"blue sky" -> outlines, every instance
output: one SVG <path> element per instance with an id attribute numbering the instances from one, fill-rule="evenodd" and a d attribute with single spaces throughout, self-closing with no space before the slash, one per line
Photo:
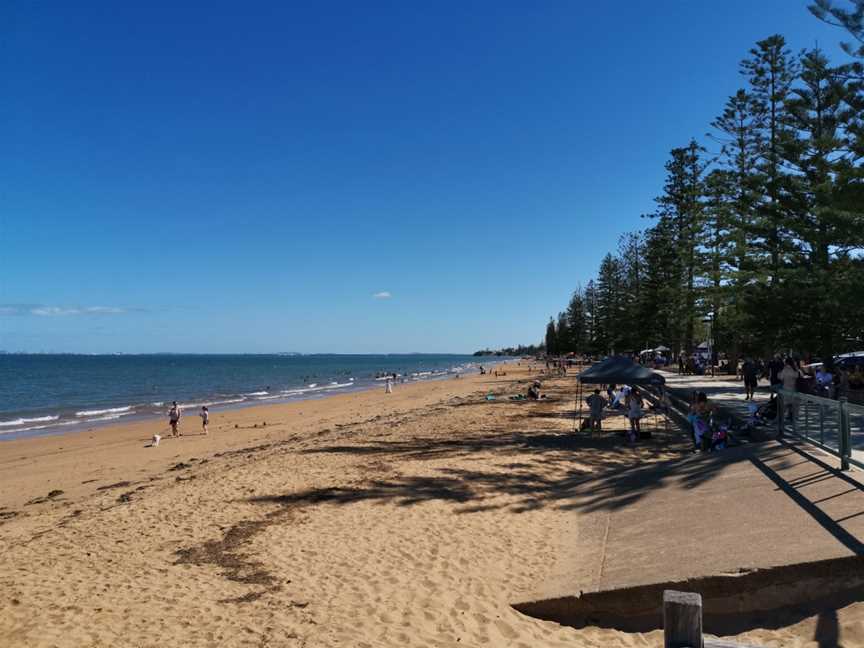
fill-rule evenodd
<path id="1" fill-rule="evenodd" d="M 539 340 L 548 316 L 564 307 L 575 284 L 587 282 L 621 233 L 642 227 L 660 188 L 668 149 L 704 135 L 728 96 L 742 85 L 736 66 L 757 39 L 782 32 L 795 50 L 818 43 L 839 61 L 837 43 L 845 34 L 814 19 L 800 0 L 635 0 L 631 2 L 438 2 L 434 3 L 280 2 L 19 2 L 6 7 L 0 114 L 0 196 L 0 348 L 14 351 L 165 352 L 461 352 Z"/>

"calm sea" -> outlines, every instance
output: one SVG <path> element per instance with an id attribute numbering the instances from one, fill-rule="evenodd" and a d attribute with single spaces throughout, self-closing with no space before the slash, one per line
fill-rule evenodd
<path id="1" fill-rule="evenodd" d="M 206 405 L 213 410 L 257 404 L 289 401 L 382 386 L 381 374 L 398 374 L 397 382 L 437 379 L 477 370 L 478 364 L 491 365 L 490 359 L 461 355 L 412 354 L 408 355 L 116 355 L 38 355 L 0 354 L 0 440 L 33 435 L 50 434 L 118 421 L 165 414 L 172 400 L 176 400 L 187 409 Z"/>

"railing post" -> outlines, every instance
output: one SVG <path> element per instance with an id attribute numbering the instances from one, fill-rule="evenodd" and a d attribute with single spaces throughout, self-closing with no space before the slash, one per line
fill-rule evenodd
<path id="1" fill-rule="evenodd" d="M 851 455 L 851 427 L 848 409 L 848 400 L 846 396 L 839 398 L 840 418 L 840 448 L 841 470 L 850 470 L 850 464 L 849 459 Z"/>
<path id="2" fill-rule="evenodd" d="M 784 427 L 785 411 L 783 389 L 777 389 L 776 393 L 777 403 L 778 439 L 783 437 L 784 431 Z"/>
<path id="3" fill-rule="evenodd" d="M 794 401 L 792 422 L 792 426 L 794 435 L 798 437 L 798 415 L 800 411 L 800 405 L 801 401 L 800 400 Z"/>
<path id="4" fill-rule="evenodd" d="M 825 405 L 820 403 L 819 408 L 819 416 L 820 438 L 820 442 L 824 447 L 825 443 L 824 433 L 825 411 Z"/>

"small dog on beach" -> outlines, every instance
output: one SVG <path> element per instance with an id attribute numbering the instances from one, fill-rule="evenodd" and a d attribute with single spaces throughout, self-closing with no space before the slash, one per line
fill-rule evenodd
<path id="1" fill-rule="evenodd" d="M 150 447 L 156 447 L 158 446 L 161 439 L 161 436 L 157 434 L 154 434 L 151 442 Z"/>

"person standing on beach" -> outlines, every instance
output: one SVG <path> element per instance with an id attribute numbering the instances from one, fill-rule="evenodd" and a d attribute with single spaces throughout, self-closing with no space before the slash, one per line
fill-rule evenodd
<path id="1" fill-rule="evenodd" d="M 172 436 L 176 437 L 182 435 L 179 431 L 179 423 L 181 416 L 181 410 L 176 401 L 173 401 L 171 409 L 169 411 L 169 422 L 172 432 Z"/>
<path id="2" fill-rule="evenodd" d="M 640 420 L 642 416 L 642 411 L 643 401 L 638 390 L 634 388 L 627 394 L 626 399 L 627 413 L 631 426 L 629 438 L 631 443 L 635 442 L 637 438 L 641 436 Z"/>
<path id="3" fill-rule="evenodd" d="M 599 389 L 595 389 L 592 395 L 587 398 L 586 401 L 590 409 L 590 430 L 602 431 L 602 426 L 603 410 L 608 402 L 601 395 Z"/>
<path id="4" fill-rule="evenodd" d="M 202 420 L 202 424 L 203 434 L 206 435 L 208 434 L 209 417 L 209 411 L 207 406 L 203 406 L 201 411 L 200 416 Z"/>
<path id="5" fill-rule="evenodd" d="M 391 379 L 389 376 L 386 380 L 385 387 L 385 393 L 388 394 L 392 393 L 392 386 Z"/>

